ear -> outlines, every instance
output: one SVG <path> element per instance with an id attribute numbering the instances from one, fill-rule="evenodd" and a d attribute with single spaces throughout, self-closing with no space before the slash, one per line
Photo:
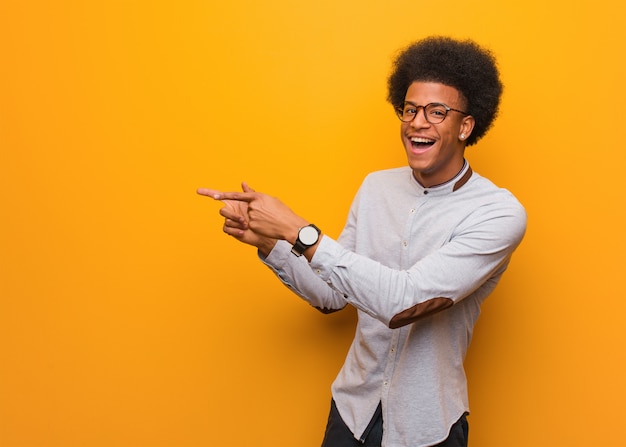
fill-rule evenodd
<path id="1" fill-rule="evenodd" d="M 459 133 L 459 140 L 466 141 L 472 133 L 475 123 L 474 117 L 470 115 L 463 118 L 460 128 Z"/>

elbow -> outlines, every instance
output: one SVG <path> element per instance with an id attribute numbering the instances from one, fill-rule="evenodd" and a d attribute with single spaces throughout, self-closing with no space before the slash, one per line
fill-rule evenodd
<path id="1" fill-rule="evenodd" d="M 453 306 L 453 299 L 442 297 L 436 297 L 415 305 L 393 316 L 389 322 L 389 328 L 394 329 L 413 323 L 418 320 L 425 318 Z"/>
<path id="2" fill-rule="evenodd" d="M 339 308 L 327 308 L 319 307 L 315 306 L 315 310 L 316 309 L 322 313 L 324 314 L 328 314 L 336 312 L 341 310 L 345 307 Z"/>

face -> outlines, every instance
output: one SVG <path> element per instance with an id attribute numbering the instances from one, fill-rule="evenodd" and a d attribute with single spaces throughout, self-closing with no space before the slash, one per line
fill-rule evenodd
<path id="1" fill-rule="evenodd" d="M 443 121 L 437 124 L 432 124 L 426 121 L 422 107 L 413 121 L 401 124 L 401 136 L 407 155 L 409 165 L 412 169 L 415 177 L 423 186 L 428 187 L 440 184 L 449 180 L 459 172 L 463 166 L 465 142 L 473 129 L 474 121 L 472 117 L 450 110 Z M 442 103 L 454 109 L 465 110 L 465 104 L 460 93 L 454 88 L 443 84 L 431 82 L 414 82 L 409 87 L 404 100 L 418 106 L 424 106 L 430 103 Z"/>

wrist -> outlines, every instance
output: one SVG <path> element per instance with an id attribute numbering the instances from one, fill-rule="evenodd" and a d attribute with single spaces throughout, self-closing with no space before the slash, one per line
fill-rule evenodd
<path id="1" fill-rule="evenodd" d="M 288 230 L 284 238 L 288 242 L 292 245 L 296 244 L 300 230 L 304 227 L 308 226 L 309 222 L 303 219 L 299 219 L 288 226 Z"/>
<path id="2" fill-rule="evenodd" d="M 274 239 L 268 238 L 262 238 L 257 245 L 257 248 L 262 255 L 266 257 L 267 257 L 274 248 L 278 240 Z"/>
<path id="3" fill-rule="evenodd" d="M 297 234 L 295 242 L 292 245 L 292 253 L 297 256 L 301 256 L 308 251 L 313 247 L 317 245 L 321 236 L 321 230 L 313 224 L 309 224 L 300 228 Z"/>

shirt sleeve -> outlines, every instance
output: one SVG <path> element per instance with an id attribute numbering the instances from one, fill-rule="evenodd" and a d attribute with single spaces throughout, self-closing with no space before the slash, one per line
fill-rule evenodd
<path id="1" fill-rule="evenodd" d="M 522 240 L 526 226 L 526 215 L 522 206 L 516 203 L 507 206 L 493 207 L 486 206 L 473 212 L 471 216 L 457 228 L 451 240 L 419 261 L 407 270 L 395 270 L 366 257 L 351 252 L 335 241 L 327 237 L 322 238 L 309 267 L 325 282 L 353 305 L 392 328 L 401 327 L 445 309 L 473 293 L 487 294 L 495 287 L 495 283 L 506 267 L 513 252 Z"/>
<path id="2" fill-rule="evenodd" d="M 304 256 L 296 257 L 291 252 L 291 245 L 285 241 L 278 241 L 273 250 L 265 258 L 259 252 L 259 257 L 263 263 L 269 267 L 283 284 L 296 294 L 323 313 L 329 313 L 343 309 L 347 304 L 345 297 L 338 291 L 330 287 L 328 283 L 320 278 L 319 274 L 312 269 Z"/>

